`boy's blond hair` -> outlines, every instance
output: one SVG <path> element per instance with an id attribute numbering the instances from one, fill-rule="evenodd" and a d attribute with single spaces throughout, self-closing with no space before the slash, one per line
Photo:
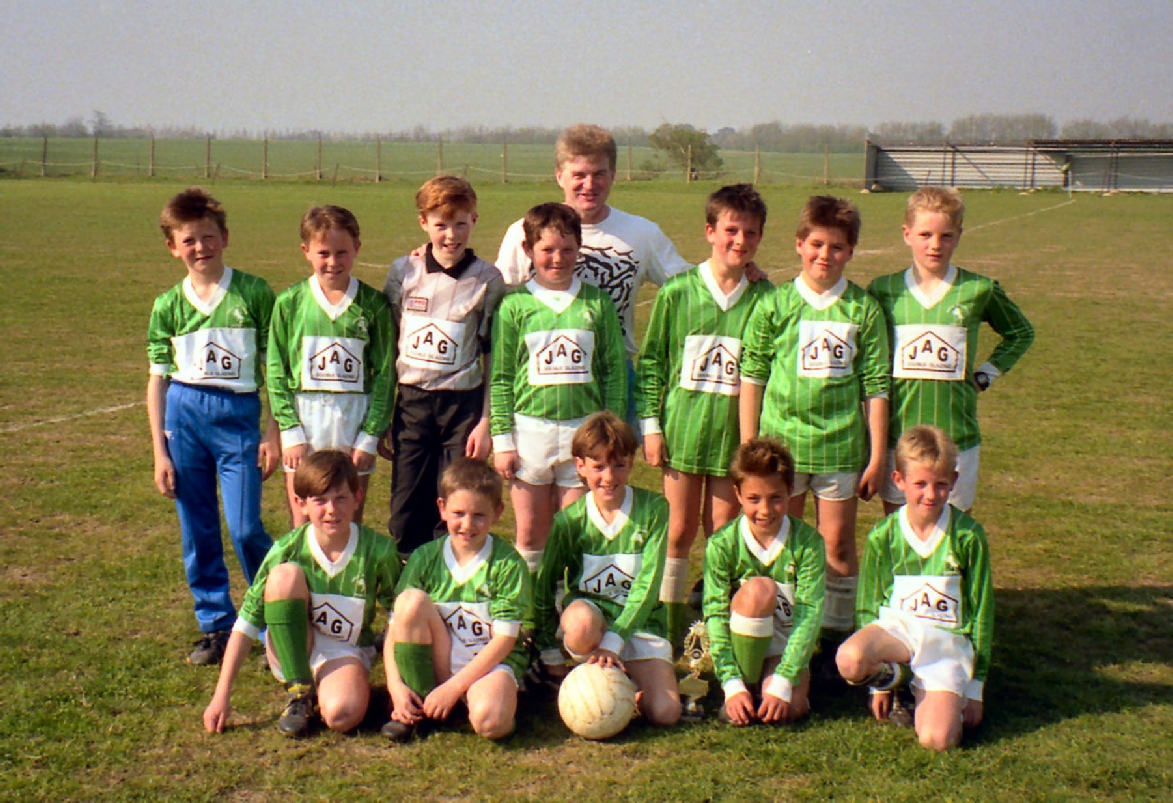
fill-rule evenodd
<path id="1" fill-rule="evenodd" d="M 222 234 L 227 234 L 226 213 L 220 203 L 200 187 L 192 187 L 173 196 L 165 205 L 160 215 L 159 224 L 168 244 L 173 244 L 173 232 L 178 227 L 206 219 L 211 220 L 219 229 Z"/>
<path id="2" fill-rule="evenodd" d="M 298 498 L 303 499 L 324 495 L 328 491 L 344 485 L 353 493 L 357 493 L 360 485 L 359 475 L 349 455 L 343 452 L 334 450 L 323 450 L 313 452 L 301 460 L 294 474 L 294 493 Z"/>
<path id="3" fill-rule="evenodd" d="M 307 244 L 326 233 L 331 231 L 340 230 L 349 233 L 356 243 L 360 241 L 360 231 L 357 219 L 348 209 L 334 205 L 312 206 L 303 216 L 300 225 L 300 235 L 303 242 Z"/>
<path id="4" fill-rule="evenodd" d="M 814 228 L 826 228 L 839 229 L 844 235 L 852 249 L 857 245 L 862 223 L 860 214 L 856 206 L 848 200 L 832 196 L 821 195 L 810 197 L 800 213 L 796 234 L 797 239 L 805 240 Z"/>
<path id="5" fill-rule="evenodd" d="M 582 242 L 582 230 L 581 219 L 577 211 L 564 203 L 549 202 L 535 206 L 528 211 L 523 219 L 523 228 L 526 245 L 531 248 L 538 242 L 544 230 L 552 228 L 564 236 L 573 237 L 580 246 Z"/>
<path id="6" fill-rule="evenodd" d="M 794 488 L 795 474 L 795 460 L 785 445 L 775 438 L 765 437 L 757 437 L 743 443 L 738 447 L 731 465 L 729 475 L 735 487 L 740 490 L 743 481 L 750 476 L 768 477 L 775 476 L 781 477 L 788 491 Z"/>
<path id="7" fill-rule="evenodd" d="M 459 213 L 475 214 L 477 207 L 477 195 L 469 182 L 457 176 L 445 175 L 432 178 L 425 182 L 417 192 L 415 198 L 417 211 L 422 219 L 434 214 L 444 220 L 449 220 Z"/>
<path id="8" fill-rule="evenodd" d="M 906 206 L 905 215 L 905 225 L 912 226 L 918 213 L 925 212 L 941 213 L 958 229 L 962 228 L 965 208 L 960 192 L 954 188 L 926 186 L 919 189 L 909 196 Z"/>
<path id="9" fill-rule="evenodd" d="M 447 500 L 458 491 L 467 491 L 487 499 L 496 510 L 503 506 L 503 482 L 501 476 L 485 461 L 467 457 L 460 457 L 448 466 L 441 475 L 439 485 L 440 497 Z"/>
<path id="10" fill-rule="evenodd" d="M 610 411 L 603 411 L 592 415 L 576 430 L 572 440 L 571 454 L 576 458 L 583 459 L 590 458 L 601 461 L 612 462 L 627 461 L 633 458 L 638 448 L 638 441 L 630 425 Z"/>
<path id="11" fill-rule="evenodd" d="M 616 142 L 610 132 L 597 125 L 581 123 L 567 128 L 561 134 L 556 142 L 555 153 L 556 169 L 560 170 L 567 161 L 580 156 L 589 157 L 606 156 L 611 172 L 616 171 L 618 150 Z"/>
<path id="12" fill-rule="evenodd" d="M 958 457 L 958 449 L 951 437 L 941 428 L 930 425 L 917 425 L 904 432 L 899 438 L 894 455 L 895 468 L 904 476 L 908 473 L 909 464 L 914 463 L 928 467 L 935 473 L 952 476 L 956 469 Z"/>
<path id="13" fill-rule="evenodd" d="M 757 217 L 759 228 L 764 228 L 767 216 L 767 206 L 761 196 L 752 185 L 743 183 L 725 186 L 713 192 L 708 198 L 706 204 L 706 223 L 711 227 L 715 227 L 721 214 L 727 212 L 739 214 L 749 214 Z"/>

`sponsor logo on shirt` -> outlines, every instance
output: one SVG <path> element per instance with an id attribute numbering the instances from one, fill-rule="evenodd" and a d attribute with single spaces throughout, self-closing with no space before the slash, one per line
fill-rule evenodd
<path id="1" fill-rule="evenodd" d="M 352 643 L 356 631 L 357 625 L 348 618 L 332 604 L 327 601 L 317 604 L 311 611 L 311 621 L 315 628 L 327 636 L 346 643 Z"/>
<path id="2" fill-rule="evenodd" d="M 957 599 L 938 589 L 931 582 L 926 582 L 921 587 L 897 600 L 899 610 L 912 614 L 918 618 L 930 620 L 945 625 L 954 626 L 959 623 L 959 603 Z"/>
<path id="3" fill-rule="evenodd" d="M 240 357 L 221 345 L 210 341 L 199 353 L 195 365 L 196 371 L 207 379 L 239 379 L 241 374 L 242 361 Z"/>
<path id="4" fill-rule="evenodd" d="M 899 354 L 900 368 L 906 371 L 952 374 L 956 373 L 962 353 L 934 332 L 927 332 L 903 346 Z"/>
<path id="5" fill-rule="evenodd" d="M 427 312 L 429 303 L 428 298 L 419 296 L 408 296 L 404 305 L 406 310 L 416 312 Z"/>
<path id="6" fill-rule="evenodd" d="M 458 346 L 456 341 L 450 337 L 439 327 L 433 323 L 428 323 L 422 327 L 408 334 L 405 344 L 411 358 L 426 362 L 444 365 L 455 365 Z"/>
<path id="7" fill-rule="evenodd" d="M 828 330 L 824 330 L 816 337 L 803 345 L 801 349 L 801 363 L 804 372 L 838 371 L 849 370 L 854 357 L 854 346 Z"/>
<path id="8" fill-rule="evenodd" d="M 590 576 L 584 576 L 580 584 L 580 588 L 588 593 L 613 599 L 617 602 L 625 602 L 631 588 L 634 577 L 612 563 Z"/>
<path id="9" fill-rule="evenodd" d="M 323 382 L 355 383 L 359 381 L 362 368 L 362 360 L 339 343 L 333 343 L 311 355 L 310 366 L 310 376 L 314 381 Z"/>
<path id="10" fill-rule="evenodd" d="M 564 335 L 560 335 L 537 353 L 536 358 L 537 371 L 541 376 L 561 376 L 585 373 L 586 354 L 573 340 Z"/>
<path id="11" fill-rule="evenodd" d="M 477 612 L 463 605 L 459 605 L 452 610 L 444 617 L 444 621 L 449 631 L 456 640 L 466 647 L 472 648 L 485 645 L 491 640 L 491 623 L 482 618 Z"/>
<path id="12" fill-rule="evenodd" d="M 739 381 L 737 355 L 721 343 L 699 356 L 692 363 L 690 375 L 692 380 L 696 382 L 712 382 L 737 388 Z"/>

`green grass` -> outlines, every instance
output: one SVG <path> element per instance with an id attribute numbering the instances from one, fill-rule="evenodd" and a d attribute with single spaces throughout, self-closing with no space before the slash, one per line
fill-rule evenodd
<path id="1" fill-rule="evenodd" d="M 323 142 L 320 156 L 317 141 L 268 141 L 267 149 L 262 140 L 211 140 L 193 139 L 157 139 L 153 157 L 149 139 L 103 139 L 98 142 L 97 170 L 99 178 L 157 178 L 161 180 L 244 180 L 373 182 L 378 174 L 383 180 L 419 184 L 439 168 L 464 174 L 477 183 L 518 183 L 551 181 L 554 170 L 551 145 L 515 144 L 486 144 L 419 142 Z M 0 175 L 35 177 L 91 176 L 94 168 L 94 140 L 81 138 L 0 138 Z M 826 179 L 834 184 L 863 183 L 864 158 L 861 144 L 858 154 L 793 154 L 762 152 L 755 161 L 762 183 L 818 183 Z M 620 179 L 644 180 L 652 177 L 642 167 L 657 154 L 652 148 L 620 146 L 617 166 Z M 723 150 L 725 181 L 749 181 L 754 179 L 755 153 Z M 683 184 L 683 170 L 660 173 L 657 180 Z"/>
<path id="2" fill-rule="evenodd" d="M 246 666 L 234 696 L 234 728 L 218 738 L 204 734 L 199 720 L 217 673 L 182 664 L 195 633 L 181 567 L 173 508 L 153 491 L 144 407 L 146 322 L 152 298 L 183 275 L 163 248 L 155 220 L 161 203 L 185 181 L 28 181 L 0 183 L 3 374 L 0 383 L 0 664 L 0 799 L 265 799 L 287 797 L 744 799 L 755 798 L 1160 799 L 1173 790 L 1173 535 L 1168 477 L 1173 473 L 1173 235 L 1168 197 L 1027 195 L 972 191 L 958 263 L 998 278 L 1037 325 L 1036 345 L 1013 372 L 982 400 L 983 472 L 976 513 L 991 534 L 998 605 L 994 667 L 987 691 L 987 721 L 953 753 L 937 757 L 917 748 L 912 734 L 871 723 L 858 699 L 816 699 L 813 717 L 795 728 L 734 731 L 714 723 L 657 732 L 637 724 L 612 744 L 589 744 L 568 736 L 549 703 L 525 708 L 514 738 L 488 745 L 461 727 L 406 746 L 387 747 L 371 727 L 350 738 L 325 734 L 294 744 L 275 733 L 281 690 L 254 660 Z M 229 263 L 265 276 L 279 289 L 306 275 L 295 232 L 300 214 L 310 203 L 333 202 L 353 208 L 364 227 L 359 278 L 380 285 L 388 262 L 420 242 L 410 183 L 220 182 L 214 187 L 230 214 Z M 700 212 L 711 183 L 636 182 L 617 186 L 615 204 L 656 220 L 690 260 L 706 256 Z M 850 272 L 858 282 L 905 267 L 908 255 L 899 234 L 902 197 L 853 194 L 866 223 Z M 476 241 L 491 259 L 505 227 L 530 205 L 556 196 L 552 184 L 500 185 L 485 181 Z M 796 271 L 790 228 L 811 187 L 764 186 L 771 215 L 759 261 L 780 281 Z M 282 488 L 270 481 L 265 490 L 265 521 L 275 534 L 284 528 Z M 375 478 L 368 519 L 377 526 L 387 500 L 386 463 Z M 635 482 L 654 488 L 655 474 L 640 464 Z M 864 504 L 860 536 L 879 510 Z"/>

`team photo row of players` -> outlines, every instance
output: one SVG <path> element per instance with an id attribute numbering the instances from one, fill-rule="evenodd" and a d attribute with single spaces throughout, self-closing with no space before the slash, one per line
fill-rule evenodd
<path id="1" fill-rule="evenodd" d="M 824 195 L 809 199 L 795 233 L 800 275 L 775 288 L 753 261 L 766 223 L 766 205 L 751 185 L 728 185 L 710 195 L 704 212 L 710 259 L 690 267 L 655 224 L 607 205 L 616 165 L 615 140 L 599 127 L 583 125 L 566 130 L 557 144 L 555 175 L 566 202 L 537 205 L 507 231 L 495 266 L 469 248 L 477 219 L 476 194 L 465 180 L 445 175 L 425 182 L 415 198 L 427 245 L 393 263 L 381 293 L 350 275 L 361 244 L 358 221 L 341 206 L 312 207 L 302 219 L 301 248 L 314 273 L 276 297 L 265 281 L 225 266 L 228 227 L 221 205 L 200 189 L 182 192 L 166 205 L 160 222 L 169 250 L 185 265 L 187 278 L 157 299 L 150 321 L 148 403 L 158 491 L 176 501 L 186 571 L 202 636 L 188 662 L 224 665 L 204 725 L 223 729 L 233 682 L 252 640 L 264 635 L 271 668 L 289 690 L 280 730 L 302 736 L 318 715 L 330 729 L 351 730 L 367 712 L 375 602 L 393 611 L 383 658 L 393 710 L 383 732 L 400 741 L 427 720 L 446 719 L 462 701 L 477 733 L 496 739 L 512 731 L 519 677 L 555 686 L 566 673 L 566 658 L 623 669 L 635 684 L 638 709 L 654 725 L 672 725 L 682 716 L 673 662 L 688 614 L 690 549 L 699 529 L 708 537 L 700 597 L 725 702 L 720 715 L 731 723 L 790 721 L 807 713 L 811 655 L 850 682 L 872 686 L 874 715 L 887 719 L 906 707 L 923 744 L 941 750 L 958 742 L 962 725 L 979 723 L 993 612 L 984 533 L 964 512 L 974 505 L 979 457 L 976 395 L 1013 366 L 1034 339 L 1030 323 L 995 282 L 951 265 L 965 210 L 956 191 L 926 187 L 909 198 L 903 230 L 913 266 L 863 289 L 842 277 L 859 237 L 860 215 L 850 202 Z M 273 545 L 260 520 L 260 482 L 282 465 L 293 531 Z M 389 539 L 362 525 L 368 480 L 379 453 L 392 461 Z M 860 565 L 855 546 L 856 503 L 880 494 L 892 536 Z M 217 482 L 234 548 L 250 587 L 238 617 L 232 602 L 220 533 Z M 626 485 L 641 438 L 646 462 L 663 470 L 663 496 Z M 634 338 L 634 297 L 645 280 L 660 286 L 640 349 Z M 503 510 L 501 477 L 506 479 L 517 524 L 513 546 L 487 533 Z M 984 321 L 1002 338 L 985 364 L 976 364 L 977 336 Z M 273 418 L 261 429 L 259 391 L 266 383 Z M 817 530 L 801 522 L 807 491 L 814 495 Z M 524 648 L 531 625 L 536 660 Z"/>

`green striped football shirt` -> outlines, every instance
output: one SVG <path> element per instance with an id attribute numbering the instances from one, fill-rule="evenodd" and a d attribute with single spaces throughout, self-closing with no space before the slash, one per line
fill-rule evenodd
<path id="1" fill-rule="evenodd" d="M 788 638 L 775 673 L 795 684 L 808 665 L 819 635 L 823 616 L 825 561 L 824 542 L 816 529 L 789 515 L 771 545 L 764 550 L 751 533 L 744 515 L 740 515 L 709 538 L 705 549 L 703 610 L 717 679 L 722 685 L 741 676 L 734 658 L 730 637 L 730 609 L 732 598 L 745 581 L 755 577 L 768 577 L 776 583 L 777 607 L 774 614 L 774 629 Z"/>
<path id="2" fill-rule="evenodd" d="M 740 375 L 738 366 L 746 324 L 757 303 L 775 289 L 767 282 L 749 282 L 744 279 L 727 297 L 719 288 L 707 262 L 671 279 L 657 292 L 636 373 L 636 398 L 643 434 L 664 433 L 668 465 L 680 471 L 713 476 L 726 476 L 739 441 L 738 406 Z"/>
<path id="3" fill-rule="evenodd" d="M 882 312 L 878 304 L 860 287 L 844 279 L 825 294 L 815 294 L 799 275 L 759 303 L 747 325 L 741 365 L 742 381 L 764 386 L 759 433 L 781 439 L 793 454 L 798 472 L 818 474 L 861 471 L 867 460 L 868 444 L 862 402 L 869 398 L 889 395 L 889 351 Z"/>
<path id="4" fill-rule="evenodd" d="M 609 631 L 601 646 L 618 653 L 624 641 L 634 632 L 643 632 L 662 637 L 666 636 L 666 613 L 658 598 L 665 563 L 668 508 L 666 499 L 658 493 L 628 486 L 625 500 L 610 525 L 604 522 L 590 493 L 556 513 L 534 585 L 535 641 L 541 650 L 556 648 L 555 634 L 559 619 L 554 603 L 555 583 L 565 578 L 565 606 L 577 599 L 587 599 L 599 608 L 608 624 Z"/>
<path id="5" fill-rule="evenodd" d="M 361 429 L 367 440 L 380 438 L 390 423 L 395 380 L 394 361 L 396 329 L 386 300 L 382 293 L 353 278 L 345 295 L 336 306 L 328 303 L 315 275 L 287 289 L 278 296 L 273 312 L 267 361 L 269 394 L 273 414 L 283 432 L 301 427 L 296 400 L 300 393 L 351 393 L 368 395 L 369 404 Z"/>
<path id="6" fill-rule="evenodd" d="M 861 628 L 877 620 L 885 607 L 901 617 L 913 618 L 967 637 L 974 647 L 974 681 L 984 681 L 988 676 L 993 639 L 994 597 L 989 548 L 984 528 L 967 514 L 947 505 L 929 538 L 923 541 L 914 534 L 903 507 L 874 526 L 868 536 L 859 579 L 856 614 L 857 627 Z"/>
<path id="7" fill-rule="evenodd" d="M 256 640 L 265 626 L 265 586 L 269 574 L 276 565 L 291 563 L 302 569 L 310 595 L 310 621 L 316 638 L 330 638 L 353 646 L 366 647 L 374 644 L 373 622 L 377 605 L 388 611 L 392 609 L 401 566 L 396 544 L 393 540 L 361 525 L 352 524 L 348 544 L 336 561 L 329 560 L 319 544 L 312 524 L 307 523 L 286 534 L 271 547 L 244 598 L 234 628 Z"/>
<path id="8" fill-rule="evenodd" d="M 623 337 L 613 303 L 604 292 L 575 278 L 567 291 L 550 291 L 532 280 L 506 294 L 493 321 L 491 378 L 490 382 L 491 428 L 496 450 L 514 449 L 510 442 L 514 427 L 514 413 L 557 422 L 580 418 L 607 408 L 621 417 L 626 413 L 627 377 Z"/>
<path id="9" fill-rule="evenodd" d="M 410 588 L 420 589 L 428 594 L 445 624 L 451 638 L 453 661 L 458 666 L 466 665 L 497 635 L 518 637 L 524 617 L 531 604 L 530 574 L 524 561 L 509 543 L 490 535 L 477 555 L 463 566 L 458 564 L 448 537 L 427 543 L 412 553 L 399 581 L 397 593 Z M 519 678 L 526 670 L 527 652 L 520 639 L 505 661 Z"/>
<path id="10" fill-rule="evenodd" d="M 1028 349 L 1034 338 L 1033 326 L 996 281 L 950 265 L 940 297 L 928 298 L 917 286 L 912 269 L 875 279 L 868 288 L 884 311 L 892 344 L 892 383 L 889 440 L 893 448 L 903 431 L 920 424 L 933 424 L 947 431 L 962 452 L 980 444 L 981 438 L 977 418 L 977 389 L 973 382 L 981 323 L 987 323 L 1002 338 L 982 368 L 993 378 L 1010 370 Z"/>
<path id="11" fill-rule="evenodd" d="M 264 352 L 267 344 L 274 299 L 273 289 L 262 279 L 227 267 L 212 296 L 205 302 L 195 292 L 188 277 L 155 299 L 148 327 L 148 356 L 151 375 L 164 376 L 188 384 L 221 388 L 240 393 L 257 391 L 263 383 Z"/>

